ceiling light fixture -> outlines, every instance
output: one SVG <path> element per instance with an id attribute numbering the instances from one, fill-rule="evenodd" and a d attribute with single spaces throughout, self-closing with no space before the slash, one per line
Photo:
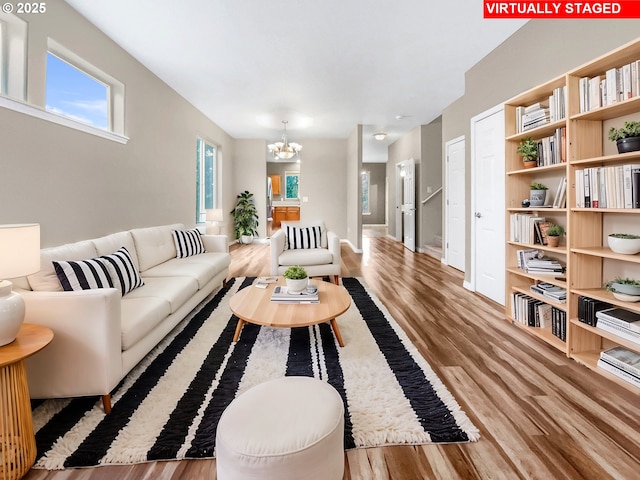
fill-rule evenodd
<path id="1" fill-rule="evenodd" d="M 375 139 L 379 141 L 383 141 L 386 138 L 387 134 L 383 132 L 378 132 L 380 133 L 376 133 L 373 135 Z"/>
<path id="2" fill-rule="evenodd" d="M 302 145 L 293 142 L 289 143 L 287 138 L 287 134 L 286 129 L 288 121 L 283 120 L 284 130 L 282 136 L 282 142 L 277 142 L 268 145 L 269 151 L 276 157 L 283 159 L 290 159 L 296 155 L 298 155 L 300 150 L 302 149 Z"/>

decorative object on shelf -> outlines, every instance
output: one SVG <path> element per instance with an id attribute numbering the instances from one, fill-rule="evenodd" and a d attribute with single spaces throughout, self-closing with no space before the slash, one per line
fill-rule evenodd
<path id="1" fill-rule="evenodd" d="M 309 280 L 308 275 L 305 269 L 299 265 L 295 265 L 287 268 L 283 274 L 286 281 L 287 287 L 290 292 L 300 292 L 307 288 Z"/>
<path id="2" fill-rule="evenodd" d="M 239 240 L 241 244 L 248 244 L 252 242 L 254 237 L 257 233 L 256 229 L 258 225 L 258 215 L 253 198 L 253 194 L 248 191 L 245 191 L 237 196 L 237 202 L 235 207 L 230 213 L 234 220 L 234 230 L 235 238 Z"/>
<path id="3" fill-rule="evenodd" d="M 526 137 L 520 141 L 517 151 L 522 157 L 524 168 L 532 168 L 537 167 L 538 151 L 538 143 L 530 137 Z"/>
<path id="4" fill-rule="evenodd" d="M 14 224 L 12 225 L 0 225 L 0 346 L 9 344 L 14 341 L 24 319 L 25 307 L 24 299 L 17 293 L 12 291 L 12 282 L 2 279 L 19 277 L 35 273 L 40 270 L 40 226 L 36 224 Z"/>
<path id="5" fill-rule="evenodd" d="M 640 252 L 640 235 L 620 233 L 616 233 L 608 235 L 608 245 L 611 250 L 616 253 L 633 255 Z"/>
<path id="6" fill-rule="evenodd" d="M 530 197 L 529 199 L 531 207 L 539 206 L 543 206 L 545 203 L 547 191 L 548 187 L 540 183 L 532 183 L 530 186 Z"/>
<path id="7" fill-rule="evenodd" d="M 222 223 L 224 219 L 223 209 L 210 209 L 206 211 L 206 219 L 207 223 L 206 228 L 206 233 L 208 234 L 215 235 L 220 234 L 221 230 Z"/>
<path id="8" fill-rule="evenodd" d="M 284 128 L 282 138 L 283 142 L 277 142 L 268 145 L 269 151 L 276 157 L 287 160 L 299 154 L 299 152 L 302 148 L 302 145 L 293 142 L 289 143 L 286 129 L 288 121 L 284 120 L 282 121 Z"/>
<path id="9" fill-rule="evenodd" d="M 564 229 L 561 225 L 553 224 L 548 229 L 546 233 L 547 237 L 547 245 L 551 247 L 557 247 L 559 244 L 560 236 L 564 235 Z"/>
<path id="10" fill-rule="evenodd" d="M 629 278 L 616 277 L 612 280 L 607 282 L 604 286 L 606 290 L 611 291 L 615 298 L 622 301 L 635 302 L 640 301 L 640 281 Z"/>
<path id="11" fill-rule="evenodd" d="M 610 141 L 615 141 L 619 153 L 626 153 L 640 150 L 640 121 L 626 121 L 623 127 L 617 129 L 613 127 L 610 128 L 608 137 Z"/>

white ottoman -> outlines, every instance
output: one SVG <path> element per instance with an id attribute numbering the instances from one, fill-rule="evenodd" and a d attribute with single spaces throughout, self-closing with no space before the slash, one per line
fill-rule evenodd
<path id="1" fill-rule="evenodd" d="M 326 383 L 310 377 L 285 377 L 260 384 L 246 391 L 231 402 L 221 416 L 216 433 L 216 449 L 217 479 L 224 480 L 264 479 L 283 480 L 341 480 L 344 472 L 344 407 L 341 397 L 333 387 Z"/>

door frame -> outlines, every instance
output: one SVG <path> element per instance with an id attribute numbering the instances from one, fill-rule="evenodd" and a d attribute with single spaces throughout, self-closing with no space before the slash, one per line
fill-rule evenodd
<path id="1" fill-rule="evenodd" d="M 444 217 L 445 225 L 445 242 L 448 243 L 451 237 L 449 229 L 450 229 L 449 214 L 449 181 L 452 179 L 449 171 L 450 167 L 449 156 L 449 150 L 451 146 L 460 142 L 465 142 L 465 136 L 461 135 L 445 143 L 445 167 L 444 171 L 445 175 L 444 183 L 445 187 L 445 219 Z M 449 265 L 449 260 L 448 256 L 449 250 L 445 245 L 444 254 L 441 259 L 441 262 L 446 265 Z M 466 251 L 465 253 L 465 271 L 466 269 Z M 464 165 L 465 169 L 465 179 L 466 177 L 466 165 Z M 465 210 L 465 226 L 466 224 L 466 212 Z M 466 156 L 466 144 L 465 146 L 465 158 Z"/>
<path id="2" fill-rule="evenodd" d="M 476 291 L 477 284 L 476 279 L 477 270 L 476 265 L 477 258 L 476 251 L 476 234 L 475 215 L 477 204 L 476 196 L 480 190 L 477 184 L 476 168 L 475 140 L 475 124 L 487 117 L 491 116 L 504 110 L 504 103 L 501 103 L 471 118 L 470 123 L 470 163 L 471 193 L 471 206 L 469 218 L 470 220 L 470 251 L 471 259 L 468 278 L 464 282 L 464 287 L 472 291 Z M 502 247 L 503 255 L 506 250 Z M 503 171 L 503 182 L 505 173 Z"/>

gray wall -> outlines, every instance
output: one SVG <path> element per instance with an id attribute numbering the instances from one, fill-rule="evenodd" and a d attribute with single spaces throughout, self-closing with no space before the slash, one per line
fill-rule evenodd
<path id="1" fill-rule="evenodd" d="M 370 206 L 370 214 L 366 215 L 362 214 L 362 221 L 363 225 L 384 225 L 386 221 L 386 170 L 387 166 L 386 163 L 363 163 L 362 169 L 370 172 L 370 196 L 369 200 Z"/>
<path id="2" fill-rule="evenodd" d="M 471 170 L 470 157 L 470 118 L 505 101 L 519 93 L 551 79 L 602 55 L 638 37 L 640 33 L 640 20 L 531 20 L 466 73 L 465 94 L 443 110 L 442 144 L 464 134 L 466 141 L 466 190 L 470 191 L 471 180 L 469 174 Z M 466 238 L 466 280 L 470 280 L 471 238 L 468 232 Z M 467 195 L 467 231 L 470 232 L 471 212 L 471 198 Z M 534 68 L 522 68 L 518 63 L 523 61 Z"/>
<path id="3" fill-rule="evenodd" d="M 267 145 L 266 140 L 244 139 L 239 139 L 235 141 L 235 154 L 233 166 L 234 174 L 234 202 L 228 210 L 230 212 L 235 204 L 237 195 L 246 190 L 254 194 L 255 203 L 258 213 L 258 227 L 257 229 L 259 237 L 266 237 L 266 228 L 267 224 L 266 209 L 266 186 L 267 170 L 266 159 Z M 234 232 L 232 220 L 226 231 L 230 241 L 234 239 Z M 252 172 L 248 176 L 246 172 Z"/>
<path id="4" fill-rule="evenodd" d="M 443 192 L 439 193 L 432 197 L 424 206 L 421 202 L 429 197 L 441 187 L 443 183 L 442 140 L 442 119 L 440 117 L 427 125 L 423 125 L 421 129 L 421 156 L 419 193 L 418 197 L 419 231 L 420 242 L 417 246 L 421 247 L 427 244 L 433 244 L 435 236 L 441 236 L 443 227 Z"/>
<path id="5" fill-rule="evenodd" d="M 0 159 L 3 169 L 0 179 L 0 223 L 40 222 L 42 246 L 50 246 L 137 227 L 178 222 L 193 226 L 195 222 L 195 183 L 196 137 L 200 136 L 219 146 L 222 160 L 219 170 L 222 179 L 221 206 L 227 212 L 232 208 L 235 192 L 229 186 L 233 184 L 232 165 L 234 154 L 233 139 L 66 4 L 62 2 L 48 2 L 46 15 L 30 15 L 22 17 L 28 22 L 28 102 L 44 108 L 47 37 L 50 37 L 126 85 L 126 135 L 131 139 L 124 145 L 6 109 L 0 109 Z"/>

